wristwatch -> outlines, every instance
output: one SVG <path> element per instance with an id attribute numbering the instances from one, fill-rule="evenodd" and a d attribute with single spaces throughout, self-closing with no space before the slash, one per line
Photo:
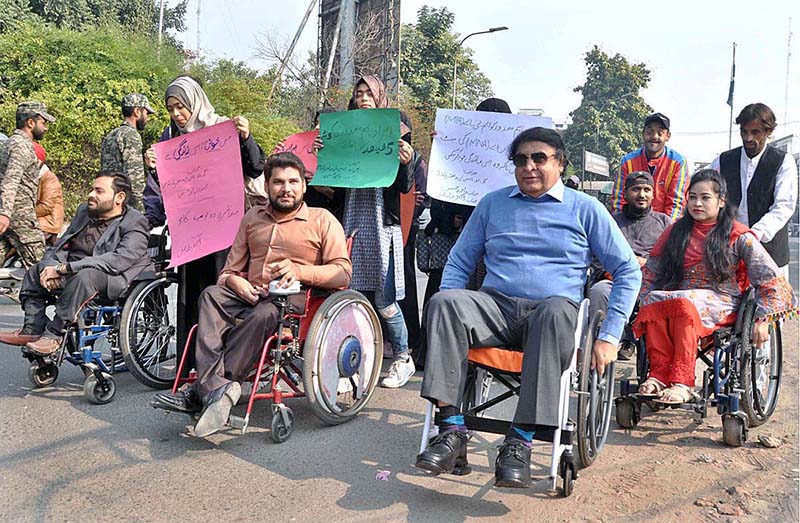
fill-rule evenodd
<path id="1" fill-rule="evenodd" d="M 67 264 L 65 263 L 58 263 L 60 264 L 56 265 L 55 269 L 58 274 L 62 276 L 66 275 L 68 271 L 67 268 Z"/>

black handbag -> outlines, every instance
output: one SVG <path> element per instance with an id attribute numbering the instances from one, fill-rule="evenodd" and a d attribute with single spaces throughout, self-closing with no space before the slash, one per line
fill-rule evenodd
<path id="1" fill-rule="evenodd" d="M 417 235 L 416 242 L 417 264 L 420 271 L 427 273 L 433 270 L 440 270 L 444 268 L 450 251 L 456 242 L 458 235 L 448 235 L 436 233 L 429 236 L 424 234 Z"/>

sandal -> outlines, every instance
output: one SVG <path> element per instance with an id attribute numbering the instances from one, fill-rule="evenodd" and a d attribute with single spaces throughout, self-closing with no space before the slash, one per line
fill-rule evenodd
<path id="1" fill-rule="evenodd" d="M 692 402 L 698 398 L 698 396 L 689 386 L 679 383 L 674 383 L 672 386 L 664 390 L 659 398 L 653 401 L 667 405 L 677 405 Z"/>
<path id="2" fill-rule="evenodd" d="M 663 382 L 653 377 L 648 377 L 639 387 L 637 392 L 640 397 L 655 398 L 661 397 L 662 393 L 668 387 Z"/>

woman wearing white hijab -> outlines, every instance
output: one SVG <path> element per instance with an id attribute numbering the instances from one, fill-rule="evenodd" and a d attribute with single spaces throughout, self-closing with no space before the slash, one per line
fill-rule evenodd
<path id="1" fill-rule="evenodd" d="M 170 125 L 164 130 L 159 142 L 229 120 L 217 114 L 198 81 L 189 76 L 179 76 L 168 85 L 165 95 L 165 105 L 170 117 Z M 187 332 L 197 320 L 197 298 L 206 287 L 215 283 L 218 275 L 224 265 L 227 254 L 226 249 L 178 267 L 179 283 L 177 336 L 178 347 L 183 348 Z M 243 115 L 232 118 L 239 134 L 240 149 L 246 196 L 246 208 L 250 207 L 263 193 L 263 172 L 265 155 L 250 133 L 249 122 Z M 152 146 L 145 152 L 145 164 L 150 168 L 143 197 L 145 212 L 151 227 L 163 225 L 166 220 L 155 164 L 156 154 Z M 261 181 L 259 193 L 257 179 Z"/>

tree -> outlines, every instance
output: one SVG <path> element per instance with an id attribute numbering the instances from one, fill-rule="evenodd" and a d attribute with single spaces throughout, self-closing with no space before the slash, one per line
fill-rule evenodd
<path id="1" fill-rule="evenodd" d="M 416 24 L 403 24 L 401 31 L 402 49 L 400 63 L 400 77 L 416 100 L 432 109 L 452 106 L 452 85 L 454 60 L 458 59 L 458 91 L 455 107 L 461 109 L 473 109 L 484 99 L 492 95 L 490 79 L 484 75 L 472 59 L 472 49 L 458 45 L 461 36 L 451 31 L 455 15 L 446 8 L 435 8 L 424 6 L 419 9 Z"/>
<path id="2" fill-rule="evenodd" d="M 51 125 L 42 143 L 48 152 L 48 164 L 62 180 L 67 213 L 71 214 L 84 199 L 91 181 L 99 168 L 99 147 L 104 134 L 121 122 L 120 100 L 126 93 L 139 92 L 147 96 L 155 110 L 144 134 L 145 147 L 157 140 L 169 120 L 163 101 L 165 89 L 171 80 L 183 72 L 184 55 L 172 46 L 162 48 L 160 61 L 157 56 L 155 39 L 151 36 L 123 31 L 116 24 L 103 28 L 91 28 L 78 32 L 37 22 L 20 25 L 13 31 L 0 34 L 0 129 L 9 135 L 13 129 L 16 106 L 21 100 L 32 99 L 45 102 L 57 121 Z M 195 67 L 192 72 L 198 75 L 218 113 L 227 116 L 243 114 L 250 120 L 252 134 L 265 150 L 270 151 L 278 141 L 297 130 L 293 123 L 267 111 L 265 100 L 269 87 L 268 79 L 247 68 L 241 63 L 223 61 Z"/>
<path id="3" fill-rule="evenodd" d="M 564 137 L 571 164 L 581 171 L 583 149 L 605 156 L 614 170 L 624 154 L 641 146 L 643 121 L 652 110 L 639 93 L 649 84 L 651 74 L 645 63 L 631 63 L 621 54 L 610 56 L 596 46 L 584 55 L 587 68 L 587 78 L 584 84 L 575 88 L 574 92 L 581 92 L 583 96 L 580 106 L 570 113 L 572 124 L 566 129 Z"/>
<path id="4" fill-rule="evenodd" d="M 32 18 L 53 24 L 62 29 L 82 30 L 91 27 L 102 27 L 112 24 L 120 25 L 123 29 L 139 34 L 153 35 L 157 34 L 160 11 L 157 0 L 0 0 L 0 31 L 4 31 Z M 183 31 L 185 27 L 185 19 L 187 0 L 183 0 L 174 7 L 164 9 L 164 31 L 170 30 Z"/>
<path id="5" fill-rule="evenodd" d="M 458 89 L 455 107 L 461 109 L 474 109 L 482 100 L 493 95 L 490 80 L 479 68 L 472 59 L 472 49 L 459 45 L 460 35 L 452 32 L 455 15 L 446 8 L 435 8 L 424 6 L 419 9 L 416 24 L 403 24 L 401 31 L 400 77 L 402 81 L 399 104 L 410 116 L 414 125 L 414 147 L 427 157 L 430 149 L 429 133 L 433 128 L 436 108 L 452 108 L 453 61 L 458 58 Z"/>

